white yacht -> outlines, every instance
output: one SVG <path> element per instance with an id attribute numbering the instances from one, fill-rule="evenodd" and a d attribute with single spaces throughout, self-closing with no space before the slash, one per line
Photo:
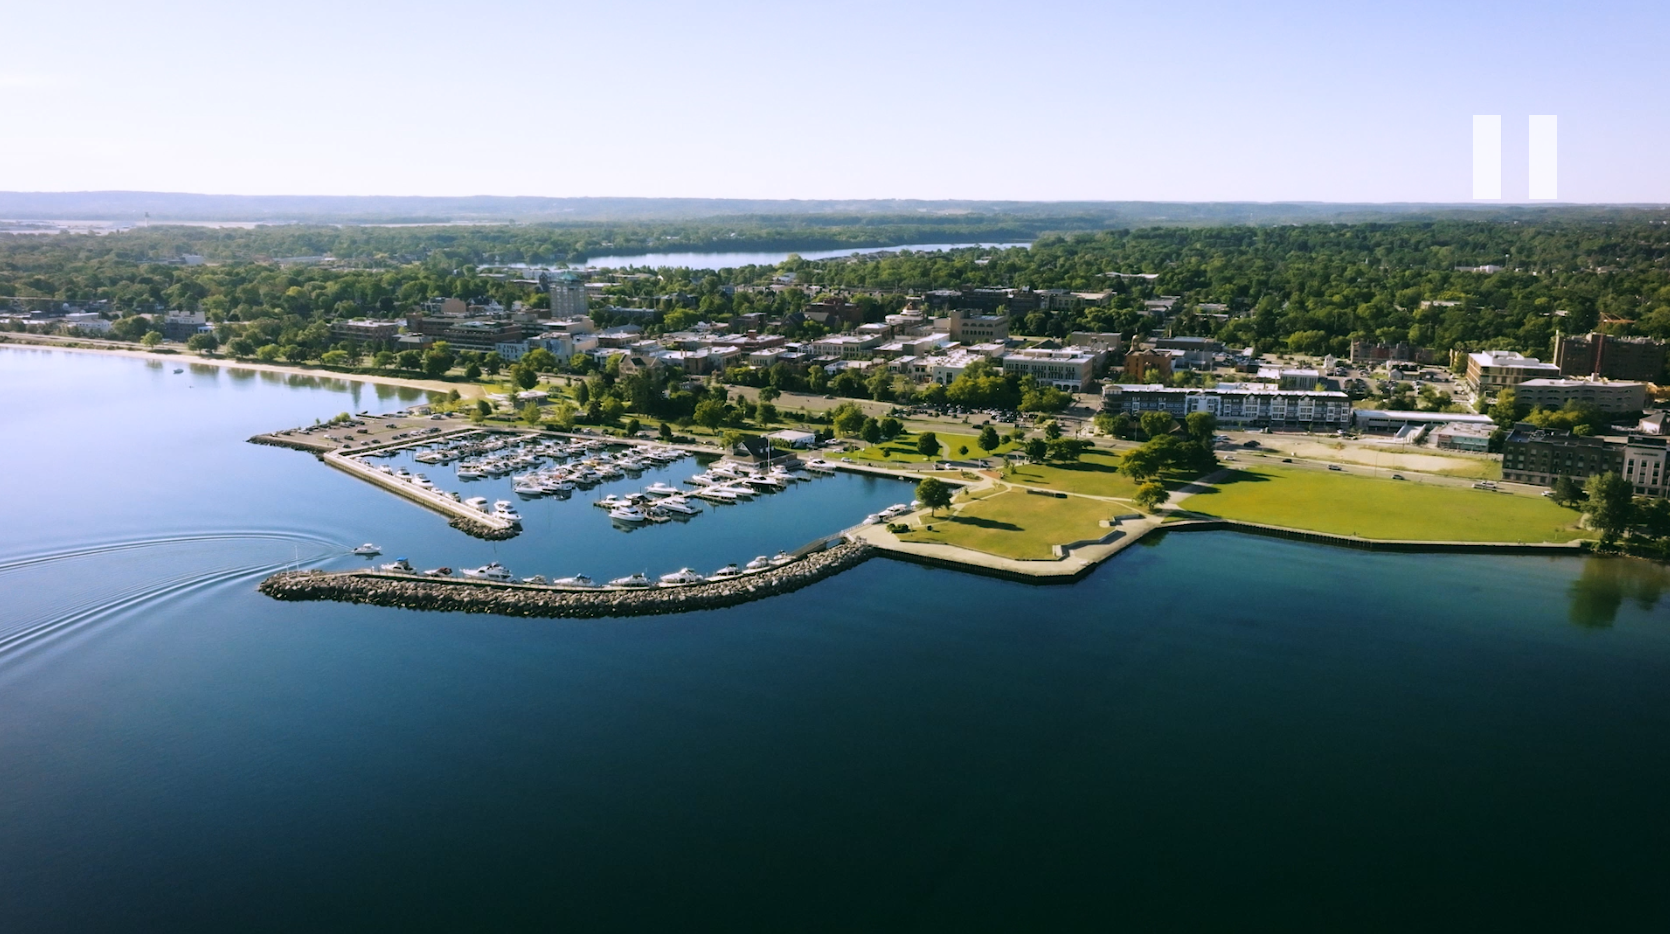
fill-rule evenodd
<path id="1" fill-rule="evenodd" d="M 521 518 L 510 501 L 500 500 L 495 502 L 493 511 L 495 516 L 509 520 L 515 523 L 519 523 Z"/>
<path id="2" fill-rule="evenodd" d="M 609 518 L 614 521 L 632 524 L 640 524 L 648 521 L 648 516 L 635 506 L 629 505 L 614 507 L 609 512 Z"/>
<path id="3" fill-rule="evenodd" d="M 620 588 L 647 588 L 653 586 L 652 582 L 642 573 L 637 573 L 626 577 L 617 578 L 609 581 L 609 586 Z"/>
<path id="4" fill-rule="evenodd" d="M 544 585 L 548 583 L 546 578 L 542 575 L 535 575 L 521 579 L 523 584 Z"/>
<path id="5" fill-rule="evenodd" d="M 555 579 L 551 583 L 555 586 L 573 588 L 595 588 L 600 586 L 585 575 L 582 574 L 573 576 Z"/>
<path id="6" fill-rule="evenodd" d="M 360 556 L 373 557 L 382 554 L 380 547 L 374 544 L 366 543 L 352 549 L 352 554 Z"/>
<path id="7" fill-rule="evenodd" d="M 745 566 L 745 571 L 750 572 L 755 572 L 767 570 L 772 566 L 771 559 L 767 556 L 761 555 L 748 562 Z"/>
<path id="8" fill-rule="evenodd" d="M 453 574 L 453 570 L 449 567 L 442 567 L 433 569 L 422 572 L 423 576 L 434 577 L 449 577 Z"/>
<path id="9" fill-rule="evenodd" d="M 678 496 L 683 492 L 680 489 L 661 482 L 657 482 L 647 487 L 644 492 L 652 496 L 665 497 Z"/>
<path id="10" fill-rule="evenodd" d="M 781 551 L 771 558 L 770 563 L 772 567 L 779 567 L 793 562 L 796 558 L 789 553 Z"/>
<path id="11" fill-rule="evenodd" d="M 505 582 L 514 580 L 513 575 L 505 568 L 497 562 L 493 562 L 478 568 L 462 570 L 466 578 Z"/>
<path id="12" fill-rule="evenodd" d="M 407 574 L 416 573 L 416 569 L 404 557 L 400 557 L 393 562 L 384 564 L 379 566 L 379 570 L 390 573 L 405 573 Z"/>
<path id="13" fill-rule="evenodd" d="M 721 580 L 738 577 L 744 572 L 737 565 L 733 563 L 725 566 L 709 575 L 709 580 Z"/>
<path id="14" fill-rule="evenodd" d="M 835 465 L 821 458 L 814 458 L 804 463 L 804 465 L 807 470 L 818 473 L 834 473 L 836 470 Z"/>
<path id="15" fill-rule="evenodd" d="M 707 578 L 690 568 L 686 567 L 676 572 L 660 576 L 660 584 L 669 586 L 695 584 L 704 582 Z"/>
<path id="16" fill-rule="evenodd" d="M 700 513 L 700 508 L 690 502 L 688 498 L 681 495 L 667 498 L 660 501 L 655 507 L 667 512 L 687 516 L 692 516 Z"/>
<path id="17" fill-rule="evenodd" d="M 484 497 L 479 496 L 472 497 L 464 501 L 464 504 L 480 511 L 485 512 L 489 511 L 488 500 Z"/>

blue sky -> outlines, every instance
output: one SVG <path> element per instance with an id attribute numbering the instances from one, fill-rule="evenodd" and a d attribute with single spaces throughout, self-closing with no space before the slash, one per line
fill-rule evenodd
<path id="1" fill-rule="evenodd" d="M 1670 3 L 1134 3 L 684 2 L 271 3 L 8 2 L 0 5 L 0 33 L 11 38 L 0 71 L 0 190 L 134 189 L 258 194 L 611 195 L 801 198 L 857 197 L 1194 200 L 1468 201 L 1472 113 L 1504 115 L 1504 194 L 1524 200 L 1526 115 L 1559 114 L 1562 201 L 1670 203 Z"/>

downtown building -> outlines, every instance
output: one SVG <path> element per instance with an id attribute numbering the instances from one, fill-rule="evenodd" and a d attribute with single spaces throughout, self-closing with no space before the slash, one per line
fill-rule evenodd
<path id="1" fill-rule="evenodd" d="M 1146 411 L 1165 411 L 1180 421 L 1193 412 L 1210 412 L 1222 426 L 1239 428 L 1259 427 L 1339 430 L 1352 425 L 1353 411 L 1349 397 L 1344 392 L 1321 390 L 1288 390 L 1261 383 L 1225 383 L 1213 388 L 1175 388 L 1154 384 L 1113 384 L 1103 388 L 1103 411 L 1125 412 L 1137 418 Z"/>
<path id="2" fill-rule="evenodd" d="M 1662 378 L 1666 360 L 1666 342 L 1643 337 L 1620 337 L 1597 333 L 1578 336 L 1556 334 L 1554 341 L 1554 363 L 1564 375 L 1575 377 L 1599 376 L 1608 379 L 1656 382 Z"/>
<path id="3" fill-rule="evenodd" d="M 1563 475 L 1581 481 L 1599 473 L 1616 473 L 1630 483 L 1636 495 L 1663 497 L 1670 491 L 1670 437 L 1633 434 L 1620 438 L 1580 436 L 1564 430 L 1544 429 L 1523 421 L 1515 426 L 1503 442 L 1503 480 L 1550 487 Z"/>

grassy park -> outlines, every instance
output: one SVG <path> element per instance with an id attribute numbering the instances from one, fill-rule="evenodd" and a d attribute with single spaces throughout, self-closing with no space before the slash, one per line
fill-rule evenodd
<path id="1" fill-rule="evenodd" d="M 977 435 L 969 435 L 934 432 L 941 446 L 939 451 L 932 459 L 918 453 L 918 434 L 907 431 L 888 441 L 862 449 L 851 455 L 855 459 L 872 461 L 880 463 L 916 463 L 931 460 L 953 460 L 984 457 L 988 454 L 977 446 Z M 1020 446 L 1011 442 L 1007 442 L 992 452 L 992 456 L 1016 450 Z M 968 455 L 959 454 L 959 447 L 968 447 Z"/>
<path id="2" fill-rule="evenodd" d="M 1560 542 L 1589 536 L 1577 526 L 1578 514 L 1543 498 L 1357 476 L 1348 473 L 1264 467 L 1238 471 L 1214 489 L 1194 496 L 1185 505 L 1190 511 L 1230 519 L 1376 539 L 1448 541 Z"/>
<path id="3" fill-rule="evenodd" d="M 1029 495 L 1019 488 L 989 494 L 963 506 L 955 516 L 924 519 L 925 528 L 914 529 L 899 536 L 901 541 L 946 544 L 1011 558 L 1047 560 L 1054 557 L 1052 546 L 1078 540 L 1096 538 L 1107 534 L 1109 530 L 1100 526 L 1100 521 L 1127 510 L 1115 504 L 1077 498 L 1060 499 L 1052 497 Z"/>

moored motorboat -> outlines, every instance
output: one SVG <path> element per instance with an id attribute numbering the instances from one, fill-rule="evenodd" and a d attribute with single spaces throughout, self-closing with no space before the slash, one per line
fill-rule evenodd
<path id="1" fill-rule="evenodd" d="M 597 588 L 599 585 L 584 574 L 555 579 L 550 583 L 554 586 L 573 588 Z"/>
<path id="2" fill-rule="evenodd" d="M 666 512 L 686 516 L 693 516 L 702 511 L 687 498 L 681 495 L 664 499 L 657 504 L 657 508 Z"/>
<path id="3" fill-rule="evenodd" d="M 746 564 L 744 568 L 746 572 L 756 572 L 766 570 L 771 567 L 771 560 L 768 556 L 760 555 Z"/>
<path id="4" fill-rule="evenodd" d="M 709 580 L 720 580 L 738 577 L 743 573 L 741 568 L 737 565 L 733 563 L 725 566 L 709 575 Z"/>
<path id="5" fill-rule="evenodd" d="M 515 580 L 513 576 L 506 568 L 496 562 L 492 562 L 486 565 L 473 569 L 465 569 L 462 573 L 468 578 L 504 582 Z"/>
<path id="6" fill-rule="evenodd" d="M 608 583 L 610 587 L 635 589 L 652 587 L 652 583 L 643 572 L 624 577 L 613 579 Z"/>
<path id="7" fill-rule="evenodd" d="M 793 562 L 796 558 L 789 553 L 780 551 L 772 557 L 770 562 L 773 567 L 779 567 Z"/>
<path id="8" fill-rule="evenodd" d="M 401 557 L 392 562 L 380 565 L 379 570 L 390 573 L 416 573 L 416 569 L 410 564 L 406 558 Z"/>
<path id="9" fill-rule="evenodd" d="M 352 549 L 352 554 L 360 556 L 373 557 L 382 554 L 380 547 L 374 544 L 366 543 Z"/>
<path id="10" fill-rule="evenodd" d="M 694 584 L 704 582 L 707 578 L 690 568 L 686 567 L 669 574 L 661 575 L 660 584 L 670 586 Z"/>
<path id="11" fill-rule="evenodd" d="M 636 524 L 648 521 L 648 516 L 634 505 L 624 505 L 611 509 L 608 514 L 610 519 L 617 522 Z"/>

